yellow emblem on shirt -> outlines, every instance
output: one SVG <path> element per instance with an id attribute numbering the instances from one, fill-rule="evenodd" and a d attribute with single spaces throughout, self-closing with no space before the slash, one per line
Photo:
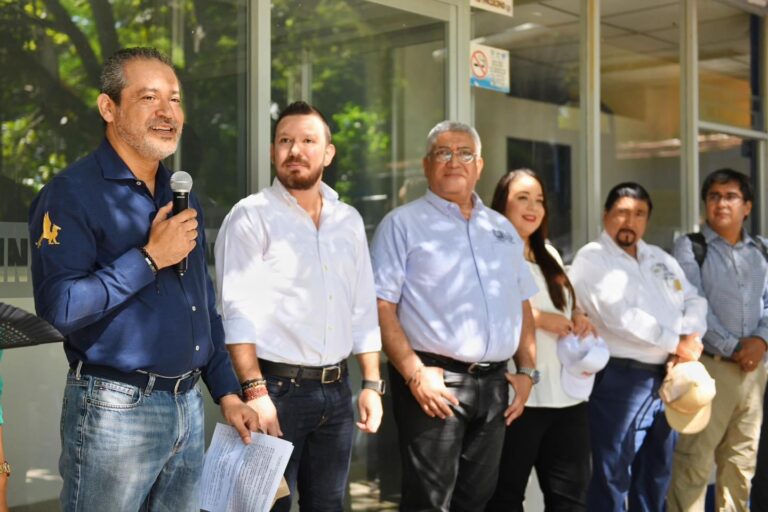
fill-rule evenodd
<path id="1" fill-rule="evenodd" d="M 679 279 L 675 279 L 674 282 L 674 287 L 675 291 L 682 291 L 682 284 L 680 280 Z"/>
<path id="2" fill-rule="evenodd" d="M 53 223 L 48 212 L 46 212 L 43 219 L 43 230 L 39 240 L 38 240 L 36 244 L 37 248 L 41 248 L 44 240 L 48 242 L 49 245 L 59 245 L 58 234 L 61 228 Z"/>

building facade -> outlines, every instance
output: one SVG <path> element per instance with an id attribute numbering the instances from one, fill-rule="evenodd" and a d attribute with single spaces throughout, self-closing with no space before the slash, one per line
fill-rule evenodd
<path id="1" fill-rule="evenodd" d="M 427 130 L 446 117 L 475 125 L 482 138 L 485 169 L 477 191 L 488 204 L 496 182 L 507 170 L 529 166 L 543 175 L 550 201 L 550 237 L 568 261 L 578 248 L 599 233 L 604 193 L 619 181 L 639 181 L 651 192 L 655 207 L 646 239 L 669 249 L 675 236 L 693 229 L 700 217 L 699 185 L 708 172 L 727 165 L 751 176 L 757 193 L 750 229 L 765 235 L 768 215 L 763 197 L 768 170 L 766 116 L 766 0 L 519 0 L 471 2 L 512 6 L 512 16 L 476 7 L 464 0 L 0 0 L 0 64 L 4 70 L 0 98 L 0 300 L 33 311 L 26 217 L 31 198 L 54 174 L 95 148 L 104 132 L 95 107 L 101 59 L 121 46 L 150 45 L 169 53 L 180 71 L 187 121 L 180 149 L 168 164 L 191 173 L 205 208 L 209 245 L 229 208 L 241 198 L 268 185 L 273 177 L 268 157 L 272 125 L 281 107 L 300 98 L 316 104 L 330 119 L 338 154 L 324 179 L 361 212 L 370 235 L 386 212 L 422 194 L 427 186 L 420 167 Z M 4 396 L 6 453 L 14 468 L 8 500 L 16 510 L 51 510 L 58 493 L 58 422 L 67 363 L 60 346 L 43 346 L 7 352 L 0 368 L 6 384 Z M 351 484 L 355 510 L 378 510 L 397 502 L 398 480 L 394 425 L 389 414 L 379 435 L 356 437 Z M 503 50 L 502 90 L 473 86 L 471 80 L 488 72 L 477 45 Z M 209 432 L 219 415 L 212 406 L 208 411 Z"/>

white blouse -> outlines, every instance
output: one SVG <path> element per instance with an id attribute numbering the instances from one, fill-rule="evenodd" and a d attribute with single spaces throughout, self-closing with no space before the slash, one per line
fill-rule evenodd
<path id="1" fill-rule="evenodd" d="M 558 335 L 537 327 L 536 332 L 536 367 L 541 375 L 540 382 L 533 387 L 526 405 L 528 407 L 544 407 L 561 408 L 575 405 L 582 402 L 567 395 L 563 390 L 561 384 L 561 364 L 557 355 L 557 345 Z M 567 300 L 565 311 L 557 310 L 551 299 L 545 278 L 539 266 L 535 263 L 527 261 L 531 273 L 538 288 L 539 292 L 529 299 L 531 307 L 542 312 L 560 314 L 570 318 L 573 306 L 571 297 L 566 293 Z M 555 248 L 547 244 L 546 248 L 562 267 L 562 259 Z M 514 364 L 510 359 L 509 368 L 513 374 L 516 370 Z M 511 394 L 510 400 L 515 397 Z"/>

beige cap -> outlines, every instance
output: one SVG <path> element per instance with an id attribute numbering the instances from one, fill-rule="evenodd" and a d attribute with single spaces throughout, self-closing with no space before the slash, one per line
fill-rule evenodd
<path id="1" fill-rule="evenodd" d="M 701 432 L 709 422 L 711 414 L 711 403 L 715 396 L 716 392 L 715 382 L 708 373 L 706 369 L 699 361 L 678 363 L 668 371 L 659 393 L 665 404 L 665 414 L 669 424 L 674 430 L 684 434 L 691 434 Z"/>

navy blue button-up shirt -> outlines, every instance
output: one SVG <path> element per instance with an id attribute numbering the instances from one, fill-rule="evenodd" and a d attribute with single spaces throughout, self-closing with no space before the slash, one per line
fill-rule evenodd
<path id="1" fill-rule="evenodd" d="M 221 319 L 216 310 L 214 292 L 205 261 L 205 239 L 202 210 L 196 196 L 190 195 L 190 205 L 198 211 L 198 244 L 189 255 L 189 271 L 181 278 L 170 267 L 160 270 L 156 277 L 138 248 L 147 243 L 152 221 L 158 210 L 172 199 L 169 172 L 161 163 L 156 176 L 154 198 L 144 183 L 138 180 L 105 139 L 97 150 L 74 164 L 51 180 L 31 204 L 29 227 L 32 243 L 32 273 L 36 311 L 66 335 L 65 351 L 71 365 L 77 361 L 110 367 L 129 373 L 138 369 L 169 376 L 179 375 L 198 367 L 214 399 L 240 390 L 225 346 Z"/>

